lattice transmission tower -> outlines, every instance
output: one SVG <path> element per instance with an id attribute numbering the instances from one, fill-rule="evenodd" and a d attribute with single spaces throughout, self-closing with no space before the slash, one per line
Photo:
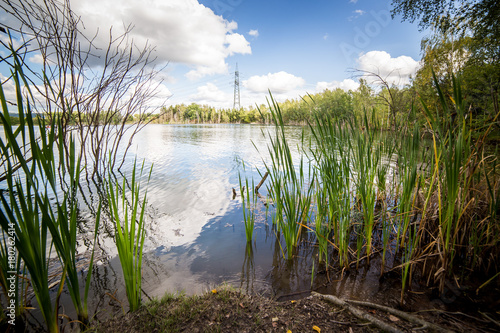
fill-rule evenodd
<path id="1" fill-rule="evenodd" d="M 241 108 L 240 101 L 240 86 L 239 77 L 238 64 L 236 63 L 235 73 L 234 86 L 234 98 L 233 109 L 239 109 Z"/>

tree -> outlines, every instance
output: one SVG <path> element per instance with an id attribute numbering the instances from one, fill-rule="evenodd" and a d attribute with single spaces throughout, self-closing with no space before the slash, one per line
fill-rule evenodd
<path id="1" fill-rule="evenodd" d="M 432 35 L 422 41 L 423 60 L 424 66 L 419 70 L 415 82 L 420 93 L 425 97 L 429 97 L 433 95 L 430 85 L 432 81 L 432 70 L 436 74 L 440 86 L 445 93 L 452 96 L 452 74 L 458 74 L 461 78 L 463 92 L 471 111 L 484 117 L 486 121 L 494 119 L 496 114 L 500 111 L 498 99 L 500 94 L 500 2 L 496 0 L 447 0 L 443 1 L 433 0 L 393 0 L 392 16 L 401 14 L 403 19 L 411 22 L 418 21 L 421 29 L 432 27 Z M 430 98 L 426 98 L 429 106 L 433 103 Z"/>
<path id="2" fill-rule="evenodd" d="M 388 118 L 391 129 L 396 130 L 399 128 L 399 124 L 398 119 L 400 115 L 410 117 L 413 95 L 408 89 L 399 87 L 398 85 L 389 82 L 389 78 L 392 73 L 390 73 L 386 76 L 384 76 L 378 72 L 363 70 L 356 70 L 358 74 L 371 81 L 372 84 L 380 87 L 381 91 L 378 93 L 377 97 L 381 103 L 387 107 L 388 111 Z M 367 81 L 363 81 L 363 83 L 360 87 L 360 89 L 367 89 L 362 85 L 365 85 Z"/>
<path id="3" fill-rule="evenodd" d="M 363 116 L 365 110 L 369 111 L 376 107 L 376 104 L 374 96 L 375 95 L 374 91 L 367 83 L 366 79 L 360 78 L 359 80 L 360 86 L 356 90 L 351 92 L 353 100 L 353 109 L 355 113 L 355 117 L 359 118 Z"/>
<path id="4" fill-rule="evenodd" d="M 324 115 L 328 115 L 336 117 L 338 119 L 347 119 L 352 117 L 354 113 L 353 110 L 352 97 L 350 94 L 339 88 L 333 90 L 326 89 L 322 94 L 318 94 L 318 96 L 315 100 L 318 106 L 319 112 Z"/>
<path id="5" fill-rule="evenodd" d="M 129 38 L 131 27 L 127 27 L 124 34 L 115 37 L 110 29 L 107 47 L 101 50 L 95 42 L 97 34 L 90 38 L 82 33 L 83 22 L 71 9 L 69 1 L 47 0 L 42 2 L 35 0 L 23 0 L 13 1 L 7 0 L 0 3 L 0 7 L 7 15 L 4 24 L 13 38 L 17 39 L 21 46 L 15 51 L 20 55 L 27 72 L 31 85 L 39 97 L 36 106 L 37 110 L 44 113 L 50 119 L 59 114 L 62 118 L 62 131 L 67 141 L 72 133 L 77 136 L 88 177 L 90 171 L 93 175 L 102 174 L 109 164 L 113 168 L 119 160 L 118 154 L 124 151 L 120 167 L 135 135 L 148 121 L 147 114 L 151 112 L 149 105 L 152 99 L 157 97 L 157 88 L 161 81 L 156 79 L 159 70 L 154 66 L 155 59 L 152 55 L 154 48 L 149 45 L 137 46 Z M 41 56 L 42 70 L 35 66 L 32 68 L 25 60 L 34 55 Z M 127 119 L 135 113 L 137 122 L 132 126 L 126 125 Z M 124 134 L 130 130 L 129 141 L 122 143 Z M 11 61 L 7 57 L 0 61 Z M 65 149 L 69 151 L 69 146 L 65 144 Z M 108 157 L 112 158 L 108 165 Z M 3 46 L 8 47 L 3 41 Z"/>
<path id="6" fill-rule="evenodd" d="M 499 23 L 500 13 L 500 2 L 495 0 L 393 0 L 392 16 L 401 15 L 403 21 L 408 21 L 413 22 L 417 20 L 421 29 L 432 27 L 436 27 L 445 31 L 450 31 L 450 29 L 455 29 L 459 35 L 464 36 L 468 35 L 478 41 L 475 45 L 474 52 L 476 56 L 486 57 L 497 63 L 500 59 L 500 27 Z"/>
<path id="7" fill-rule="evenodd" d="M 199 104 L 193 103 L 186 108 L 183 115 L 184 119 L 192 120 L 190 121 L 197 120 L 199 123 L 199 115 L 201 111 Z"/>

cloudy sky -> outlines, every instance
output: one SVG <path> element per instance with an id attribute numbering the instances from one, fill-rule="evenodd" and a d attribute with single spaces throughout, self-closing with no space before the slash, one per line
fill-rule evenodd
<path id="1" fill-rule="evenodd" d="M 193 102 L 221 107 L 233 107 L 234 74 L 237 63 L 240 75 L 241 105 L 246 106 L 264 103 L 268 88 L 278 100 L 282 100 L 337 87 L 347 90 L 357 88 L 358 82 L 352 69 L 361 69 L 379 73 L 392 82 L 404 84 L 417 68 L 420 57 L 420 41 L 423 35 L 415 25 L 400 22 L 400 18 L 390 19 L 390 1 L 381 0 L 184 0 L 71 0 L 72 8 L 82 19 L 90 36 L 97 30 L 106 32 L 112 24 L 115 35 L 130 24 L 134 27 L 131 36 L 137 44 L 148 43 L 156 47 L 155 54 L 160 64 L 168 64 L 164 71 L 161 91 L 164 96 L 171 95 L 166 105 Z M 101 33 L 103 44 L 108 36 Z"/>

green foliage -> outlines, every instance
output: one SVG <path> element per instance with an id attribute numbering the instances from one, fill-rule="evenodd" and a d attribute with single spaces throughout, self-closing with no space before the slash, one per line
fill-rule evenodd
<path id="1" fill-rule="evenodd" d="M 484 143 L 494 124 L 473 135 L 473 118 L 463 96 L 461 81 L 452 75 L 452 98 L 447 97 L 439 84 L 436 74 L 434 79 L 440 112 L 432 112 L 422 97 L 423 118 L 427 121 L 427 132 L 431 133 L 432 139 L 424 149 L 419 123 L 408 123 L 397 135 L 380 133 L 376 112 L 364 113 L 362 121 L 325 116 L 313 102 L 308 106 L 317 112 L 309 128 L 311 135 L 310 142 L 303 140 L 298 159 L 292 153 L 286 137 L 284 116 L 279 105 L 272 98 L 271 111 L 275 125 L 267 150 L 272 163 L 265 165 L 269 174 L 268 193 L 274 208 L 272 213 L 280 247 L 283 240 L 286 244 L 287 259 L 292 259 L 302 228 L 315 231 L 320 261 L 332 262 L 344 268 L 363 262 L 370 264 L 370 258 L 382 253 L 382 273 L 387 263 L 386 256 L 390 255 L 402 273 L 401 298 L 412 280 L 412 274 L 417 271 L 429 281 L 433 281 L 442 293 L 446 279 L 467 279 L 469 272 L 482 272 L 488 279 L 498 274 L 500 266 L 485 262 L 486 257 L 497 257 L 500 246 L 500 221 L 498 217 L 500 178 L 496 165 L 497 154 L 489 154 Z M 409 114 L 415 116 L 417 108 L 413 107 Z M 493 120 L 500 116 L 498 111 Z"/>
<path id="2" fill-rule="evenodd" d="M 189 120 L 199 120 L 200 116 L 200 106 L 194 103 L 192 103 L 185 109 L 183 114 L 183 118 Z"/>
<path id="3" fill-rule="evenodd" d="M 123 273 L 129 306 L 131 311 L 136 311 L 141 304 L 142 261 L 143 249 L 145 237 L 145 209 L 147 202 L 146 197 L 148 192 L 145 192 L 141 202 L 140 180 L 136 179 L 142 176 L 144 169 L 144 161 L 138 175 L 136 169 L 137 165 L 135 161 L 130 182 L 127 188 L 127 177 L 123 177 L 121 188 L 119 182 L 113 183 L 111 180 L 115 178 L 110 173 L 107 191 L 110 212 L 110 216 L 115 226 L 115 240 Z M 148 181 L 151 175 L 152 167 L 149 172 Z M 130 193 L 127 194 L 128 187 Z"/>
<path id="4" fill-rule="evenodd" d="M 492 0 L 474 1 L 470 0 L 450 1 L 423 1 L 393 0 L 393 15 L 402 14 L 403 20 L 413 21 L 418 20 L 423 28 L 432 28 L 430 35 L 422 40 L 423 66 L 418 72 L 414 82 L 414 86 L 424 100 L 431 112 L 443 115 L 442 105 L 436 97 L 435 90 L 429 83 L 433 82 L 433 70 L 436 75 L 440 88 L 446 97 L 453 97 L 453 74 L 460 76 L 464 103 L 476 117 L 474 127 L 479 128 L 484 126 L 494 118 L 499 109 L 498 99 L 500 95 L 500 33 L 498 21 L 500 14 L 500 2 Z"/>
<path id="5" fill-rule="evenodd" d="M 280 107 L 271 96 L 270 108 L 273 121 L 275 125 L 273 134 L 268 136 L 271 142 L 268 147 L 269 155 L 271 159 L 271 164 L 265 163 L 266 169 L 269 174 L 269 182 L 268 189 L 270 198 L 276 205 L 276 211 L 273 222 L 281 232 L 285 241 L 287 251 L 286 253 L 287 259 L 292 259 L 294 255 L 303 227 L 308 222 L 311 205 L 314 181 L 311 165 L 307 171 L 304 164 L 304 156 L 301 155 L 298 168 L 296 168 L 293 156 L 284 131 L 284 122 Z"/>
<path id="6" fill-rule="evenodd" d="M 328 90 L 301 98 L 287 100 L 281 103 L 275 102 L 279 106 L 283 123 L 305 125 L 310 122 L 314 122 L 315 115 L 345 120 L 357 117 L 361 119 L 364 111 L 376 109 L 376 117 L 383 120 L 385 109 L 378 106 L 377 95 L 362 79 L 358 90 L 347 92 L 341 89 Z M 243 123 L 247 124 L 254 123 L 268 124 L 274 119 L 272 115 L 273 110 L 263 105 L 256 108 L 227 109 L 216 109 L 207 105 L 192 104 L 187 106 L 183 104 L 163 108 L 159 116 L 152 122 L 159 123 Z"/>
<path id="7" fill-rule="evenodd" d="M 456 30 L 462 35 L 470 33 L 472 37 L 483 43 L 479 48 L 484 51 L 498 55 L 499 50 L 497 48 L 500 42 L 498 22 L 498 18 L 500 14 L 500 4 L 495 0 L 458 0 L 460 1 L 448 0 L 444 1 L 438 0 L 393 0 L 392 16 L 401 15 L 403 20 L 407 20 L 411 22 L 418 21 L 421 28 L 426 28 L 434 26 L 438 26 L 442 31 Z"/>
<path id="8" fill-rule="evenodd" d="M 80 322 L 85 325 L 88 321 L 87 298 L 93 262 L 93 253 L 90 262 L 83 298 L 80 292 L 79 279 L 79 270 L 76 266 L 77 228 L 78 204 L 76 196 L 78 190 L 81 168 L 80 159 L 76 152 L 74 140 L 70 137 L 68 156 L 65 156 L 65 147 L 61 129 L 61 118 L 55 118 L 49 123 L 39 118 L 38 132 L 33 120 L 30 98 L 24 99 L 22 87 L 29 92 L 29 86 L 23 73 L 21 64 L 14 50 L 12 51 L 14 62 L 12 76 L 16 89 L 19 126 L 13 127 L 2 86 L 0 84 L 0 96 L 2 107 L 1 122 L 6 136 L 0 140 L 0 148 L 2 152 L 2 163 L 5 167 L 4 178 L 10 191 L 1 191 L 0 223 L 3 233 L 15 239 L 15 246 L 19 255 L 16 269 L 8 269 L 22 272 L 21 264 L 27 269 L 33 290 L 49 332 L 58 332 L 58 306 L 59 298 L 66 280 L 68 289 Z M 50 293 L 49 284 L 49 259 L 54 248 L 59 260 L 62 272 L 55 304 Z M 20 299 L 21 295 L 18 288 L 16 304 L 23 306 Z M 2 276 L 7 276 L 6 265 L 2 265 Z M 5 247 L 2 247 L 2 263 L 4 263 Z M 96 230 L 99 222 L 99 209 L 96 218 Z"/>
<path id="9" fill-rule="evenodd" d="M 253 178 L 251 182 L 251 187 L 249 186 L 249 182 L 248 178 L 245 178 L 245 182 L 242 181 L 241 174 L 239 174 L 239 178 L 240 192 L 242 201 L 243 211 L 243 215 L 245 226 L 245 231 L 247 242 L 250 246 L 252 241 L 254 229 L 257 201 L 257 196 L 254 190 L 255 188 Z"/>

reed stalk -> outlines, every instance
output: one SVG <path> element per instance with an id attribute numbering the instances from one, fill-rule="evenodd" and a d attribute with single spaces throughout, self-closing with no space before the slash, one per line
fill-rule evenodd
<path id="1" fill-rule="evenodd" d="M 140 182 L 137 178 L 142 177 L 144 169 L 144 161 L 137 175 L 137 161 L 135 161 L 129 186 L 127 187 L 127 180 L 124 176 L 121 188 L 118 182 L 114 183 L 110 180 L 114 178 L 110 173 L 107 191 L 109 206 L 110 217 L 114 223 L 115 227 L 115 240 L 122 269 L 130 311 L 137 311 L 141 304 L 142 286 L 142 267 L 143 249 L 145 238 L 145 209 L 147 202 L 147 191 L 145 191 L 141 201 L 141 186 Z M 152 170 L 151 166 L 148 177 L 149 182 Z M 127 188 L 129 189 L 129 195 L 127 195 Z"/>
<path id="2" fill-rule="evenodd" d="M 2 86 L 0 84 L 0 96 L 2 103 L 1 121 L 5 132 L 5 142 L 2 138 L 0 145 L 4 159 L 6 182 L 9 189 L 8 193 L 1 192 L 2 205 L 1 222 L 3 233 L 15 233 L 15 245 L 19 255 L 18 269 L 21 273 L 20 267 L 21 263 L 26 267 L 39 306 L 49 331 L 54 332 L 58 331 L 57 316 L 57 298 L 55 306 L 51 299 L 48 281 L 49 257 L 55 251 L 62 269 L 62 276 L 59 286 L 59 295 L 66 279 L 69 293 L 76 310 L 79 322 L 86 325 L 88 321 L 87 298 L 93 262 L 91 259 L 86 280 L 85 292 L 83 298 L 80 292 L 79 271 L 76 266 L 78 217 L 78 207 L 77 194 L 81 170 L 80 159 L 76 152 L 73 138 L 69 137 L 69 152 L 65 151 L 65 139 L 62 135 L 61 120 L 56 117 L 48 124 L 44 119 L 39 119 L 38 134 L 35 129 L 34 118 L 31 109 L 29 86 L 23 73 L 21 64 L 14 50 L 11 50 L 14 61 L 12 76 L 17 91 L 17 107 L 20 124 L 15 130 L 12 124 Z M 99 213 L 96 218 L 96 233 L 100 218 Z M 26 102 L 22 89 L 28 92 Z"/>
<path id="3" fill-rule="evenodd" d="M 324 198 L 321 202 L 326 206 L 324 209 L 329 225 L 329 230 L 333 230 L 334 243 L 337 247 L 339 255 L 339 264 L 346 267 L 349 263 L 348 257 L 349 251 L 349 241 L 351 213 L 350 172 L 350 151 L 345 149 L 347 145 L 346 134 L 340 122 L 335 123 L 329 118 L 323 119 L 316 115 L 314 124 L 309 125 L 312 135 L 315 149 L 311 151 L 317 170 L 318 186 L 317 190 Z"/>
<path id="4" fill-rule="evenodd" d="M 331 229 L 327 220 L 328 212 L 328 203 L 326 197 L 325 190 L 317 190 L 315 196 L 316 194 L 316 204 L 315 227 L 315 232 L 318 244 L 318 254 L 320 263 L 326 263 L 327 269 L 329 264 L 328 251 L 328 241 Z"/>
<path id="5" fill-rule="evenodd" d="M 364 233 L 367 261 L 369 262 L 370 256 L 372 252 L 372 236 L 374 227 L 375 219 L 376 186 L 375 179 L 379 161 L 381 156 L 379 146 L 374 144 L 374 134 L 370 128 L 368 121 L 366 111 L 364 115 L 365 127 L 365 131 L 358 131 L 360 125 L 352 124 L 351 127 L 355 142 L 354 159 L 354 165 L 356 169 L 356 194 L 361 204 L 361 208 L 363 216 L 362 228 Z M 358 240 L 358 259 L 361 251 L 360 245 L 362 243 Z"/>
<path id="6" fill-rule="evenodd" d="M 461 92 L 459 79 L 453 78 L 454 89 L 452 98 L 445 96 L 434 77 L 440 104 L 437 116 L 422 103 L 428 131 L 432 136 L 431 147 L 425 147 L 418 123 L 408 123 L 398 137 L 379 135 L 380 124 L 372 112 L 371 117 L 365 112 L 361 120 L 346 121 L 315 114 L 308 128 L 311 134 L 308 148 L 303 142 L 301 159 L 293 159 L 290 147 L 285 134 L 285 126 L 279 106 L 271 97 L 270 110 L 275 127 L 268 148 L 271 163 L 265 165 L 270 178 L 268 192 L 274 207 L 273 222 L 286 244 L 288 260 L 292 257 L 302 227 L 315 231 L 318 243 L 320 261 L 328 258 L 329 243 L 338 251 L 339 266 L 348 267 L 355 255 L 359 264 L 364 253 L 368 263 L 374 251 L 382 250 L 382 274 L 385 268 L 388 250 L 396 262 L 401 259 L 402 279 L 401 298 L 412 281 L 412 272 L 420 268 L 430 282 L 433 277 L 442 292 L 445 280 L 453 274 L 459 257 L 464 271 L 481 267 L 496 275 L 499 269 L 491 259 L 486 265 L 484 257 L 495 258 L 500 247 L 500 225 L 498 221 L 500 202 L 500 178 L 496 165 L 496 154 L 485 154 L 484 143 L 492 124 L 473 141 L 472 115 L 468 110 Z M 410 115 L 414 118 L 416 110 L 413 106 Z M 312 216 L 317 220 L 308 225 Z M 494 117 L 494 122 L 500 117 L 500 113 Z"/>
<path id="7" fill-rule="evenodd" d="M 24 78 L 19 61 L 13 51 L 14 59 L 14 67 L 12 73 L 12 79 L 15 84 L 17 96 L 17 108 L 20 120 L 20 124 L 15 130 L 12 124 L 2 84 L 0 87 L 0 98 L 2 106 L 1 120 L 5 133 L 5 141 L 0 139 L 0 147 L 4 161 L 7 187 L 10 191 L 2 191 L 1 198 L 0 222 L 4 232 L 14 231 L 15 245 L 18 253 L 29 272 L 29 276 L 37 301 L 49 332 L 59 332 L 57 320 L 57 307 L 53 305 L 50 293 L 48 277 L 50 256 L 53 246 L 49 232 L 49 226 L 57 223 L 53 216 L 49 196 L 49 183 L 54 184 L 55 165 L 53 159 L 56 138 L 54 130 L 45 133 L 44 129 L 39 129 L 44 136 L 40 142 L 35 132 L 29 101 L 25 104 L 21 88 Z M 26 90 L 30 88 L 25 81 Z M 19 267 L 10 270 L 18 271 Z"/>
<path id="8" fill-rule="evenodd" d="M 293 257 L 302 229 L 302 224 L 306 224 L 309 219 L 310 208 L 312 203 L 313 183 L 314 177 L 311 164 L 309 165 L 308 174 L 305 173 L 304 160 L 302 155 L 297 170 L 294 164 L 291 151 L 285 133 L 285 127 L 281 111 L 278 105 L 271 96 L 270 108 L 275 127 L 274 137 L 270 138 L 271 142 L 268 147 L 269 154 L 271 158 L 271 164 L 265 164 L 269 175 L 269 195 L 276 206 L 275 222 L 284 239 L 287 250 L 287 260 Z"/>
<path id="9" fill-rule="evenodd" d="M 248 178 L 245 178 L 245 184 L 242 180 L 241 174 L 239 174 L 239 180 L 240 192 L 242 200 L 242 205 L 245 228 L 246 239 L 248 244 L 251 244 L 253 238 L 255 219 L 255 211 L 257 203 L 257 197 L 254 191 L 250 192 L 250 188 L 255 189 L 253 178 L 250 186 Z"/>

